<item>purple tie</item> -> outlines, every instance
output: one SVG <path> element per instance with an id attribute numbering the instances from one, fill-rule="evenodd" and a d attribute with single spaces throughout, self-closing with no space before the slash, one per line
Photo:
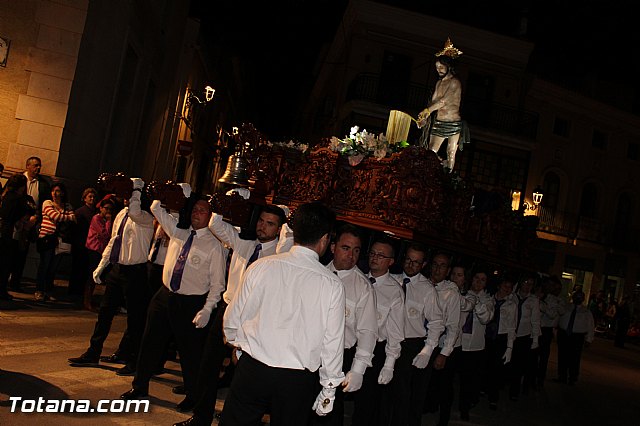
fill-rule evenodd
<path id="1" fill-rule="evenodd" d="M 128 210 L 124 216 L 119 227 L 118 232 L 115 239 L 111 249 L 110 257 L 109 259 L 111 264 L 115 264 L 118 263 L 120 253 L 121 249 L 123 232 L 125 225 L 128 219 Z"/>
<path id="2" fill-rule="evenodd" d="M 249 259 L 246 268 L 247 268 L 255 261 L 259 258 L 260 252 L 262 248 L 262 246 L 260 243 L 256 245 L 253 253 Z"/>
<path id="3" fill-rule="evenodd" d="M 407 286 L 410 281 L 411 281 L 410 278 L 406 277 L 403 279 L 402 288 L 403 290 L 406 295 Z"/>
<path id="4" fill-rule="evenodd" d="M 171 278 L 170 285 L 172 291 L 176 292 L 180 289 L 181 280 L 187 258 L 195 235 L 196 235 L 196 231 L 192 230 L 190 235 L 184 244 L 178 257 L 175 264 Z"/>

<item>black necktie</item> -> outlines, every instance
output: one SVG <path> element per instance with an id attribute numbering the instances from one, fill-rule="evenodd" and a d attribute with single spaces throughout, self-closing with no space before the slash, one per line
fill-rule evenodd
<path id="1" fill-rule="evenodd" d="M 150 260 L 153 264 L 157 258 L 159 250 L 160 247 L 163 241 L 163 238 L 157 238 L 155 241 L 151 255 L 151 256 Z"/>
<path id="2" fill-rule="evenodd" d="M 373 277 L 369 277 L 369 279 L 372 285 L 375 284 L 376 280 L 377 279 Z"/>
<path id="3" fill-rule="evenodd" d="M 462 332 L 466 334 L 470 334 L 472 333 L 473 325 L 473 311 L 469 312 L 468 311 L 467 317 L 464 324 L 462 328 Z"/>
<path id="4" fill-rule="evenodd" d="M 402 288 L 404 293 L 406 294 L 407 286 L 410 281 L 411 281 L 410 278 L 406 277 L 403 279 Z"/>
<path id="5" fill-rule="evenodd" d="M 249 259 L 246 268 L 247 268 L 255 261 L 259 258 L 260 252 L 262 248 L 262 246 L 260 243 L 256 245 L 253 253 Z"/>
<path id="6" fill-rule="evenodd" d="M 517 295 L 518 299 L 518 307 L 517 316 L 516 333 L 519 329 L 519 326 L 521 321 L 522 311 L 522 309 L 523 305 L 527 298 L 526 297 L 522 299 L 521 299 L 519 295 Z"/>
<path id="7" fill-rule="evenodd" d="M 577 305 L 576 305 L 571 313 L 567 328 L 567 334 L 572 334 L 576 315 L 577 311 Z"/>
<path id="8" fill-rule="evenodd" d="M 126 223 L 128 219 L 128 210 L 124 216 L 119 227 L 118 232 L 115 239 L 111 249 L 110 257 L 109 259 L 111 264 L 115 264 L 118 263 L 120 253 L 121 249 L 123 235 L 123 231 Z"/>
<path id="9" fill-rule="evenodd" d="M 192 230 L 189 237 L 184 244 L 178 257 L 176 261 L 170 282 L 170 286 L 172 291 L 176 292 L 180 289 L 181 280 L 186 262 L 196 231 Z"/>

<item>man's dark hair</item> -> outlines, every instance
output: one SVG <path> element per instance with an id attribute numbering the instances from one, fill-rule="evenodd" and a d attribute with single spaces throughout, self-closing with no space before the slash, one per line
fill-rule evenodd
<path id="1" fill-rule="evenodd" d="M 274 215 L 278 216 L 279 222 L 279 226 L 281 226 L 286 223 L 287 219 L 286 220 L 286 215 L 283 209 L 276 205 L 270 204 L 262 207 L 261 212 L 262 213 L 274 214 Z"/>
<path id="2" fill-rule="evenodd" d="M 450 254 L 446 252 L 442 251 L 438 251 L 432 256 L 431 261 L 433 262 L 434 259 L 438 256 L 442 256 L 446 258 L 449 265 L 449 267 L 451 267 L 453 262 L 453 256 Z"/>
<path id="3" fill-rule="evenodd" d="M 448 70 L 448 71 L 451 75 L 455 75 L 456 73 L 455 67 L 456 65 L 456 60 L 450 57 L 445 55 L 442 55 L 435 58 L 435 61 L 438 62 L 442 63 L 443 65 L 447 66 Z"/>
<path id="4" fill-rule="evenodd" d="M 335 239 L 334 237 L 334 242 L 337 242 L 343 234 L 348 234 L 352 235 L 356 237 L 362 241 L 362 233 L 359 228 L 352 224 L 347 223 L 340 226 L 336 232 Z"/>
<path id="5" fill-rule="evenodd" d="M 336 215 L 331 209 L 319 202 L 312 202 L 303 204 L 296 209 L 292 225 L 294 237 L 294 242 L 300 245 L 306 246 L 314 244 L 318 242 L 322 236 L 330 233 L 334 224 Z"/>
<path id="6" fill-rule="evenodd" d="M 411 242 L 407 247 L 405 254 L 410 249 L 419 252 L 423 254 L 424 261 L 428 260 L 428 250 L 425 245 L 418 242 Z"/>
<path id="7" fill-rule="evenodd" d="M 42 163 L 41 159 L 38 157 L 36 156 L 32 156 L 26 159 L 25 165 L 28 166 L 30 162 L 36 160 L 41 163 Z"/>
<path id="8" fill-rule="evenodd" d="M 388 245 L 391 247 L 391 255 L 394 259 L 395 258 L 396 250 L 396 245 L 395 241 L 388 237 L 383 235 L 383 236 L 378 237 L 372 242 L 371 246 L 372 246 L 377 243 Z"/>

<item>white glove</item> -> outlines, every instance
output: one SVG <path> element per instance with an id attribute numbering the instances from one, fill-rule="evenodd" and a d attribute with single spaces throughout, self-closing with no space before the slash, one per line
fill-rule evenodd
<path id="1" fill-rule="evenodd" d="M 538 338 L 534 338 L 532 342 L 531 349 L 534 350 L 532 349 L 537 349 L 539 346 Z"/>
<path id="2" fill-rule="evenodd" d="M 503 361 L 504 359 L 504 363 L 505 365 L 511 361 L 512 349 L 513 348 L 508 347 L 507 348 L 502 358 Z"/>
<path id="3" fill-rule="evenodd" d="M 99 267 L 95 269 L 92 274 L 93 281 L 97 284 L 102 284 L 101 278 L 100 277 L 102 273 L 103 270 L 104 269 Z"/>
<path id="4" fill-rule="evenodd" d="M 464 296 L 471 305 L 473 310 L 475 307 L 478 301 L 478 297 L 473 294 L 466 294 L 468 295 Z"/>
<path id="5" fill-rule="evenodd" d="M 345 392 L 354 392 L 360 389 L 362 385 L 363 380 L 363 376 L 367 366 L 363 361 L 356 359 L 355 358 L 352 364 L 351 369 L 346 375 L 345 379 L 343 382 L 344 389 L 342 390 Z"/>
<path id="6" fill-rule="evenodd" d="M 250 198 L 250 190 L 246 188 L 240 187 L 236 188 L 234 188 L 228 191 L 227 191 L 226 195 L 231 195 L 235 192 L 236 193 L 246 200 Z"/>
<path id="7" fill-rule="evenodd" d="M 285 205 L 281 204 L 276 206 L 280 207 L 284 212 L 286 217 L 288 218 L 290 214 L 290 209 Z"/>
<path id="8" fill-rule="evenodd" d="M 393 378 L 394 369 L 392 368 L 387 367 L 383 367 L 379 375 L 378 379 L 378 383 L 382 385 L 385 385 L 389 383 Z"/>
<path id="9" fill-rule="evenodd" d="M 318 395 L 312 407 L 313 410 L 315 410 L 316 414 L 320 416 L 325 416 L 332 411 L 335 398 L 336 388 L 324 388 L 324 386 Z"/>
<path id="10" fill-rule="evenodd" d="M 428 365 L 431 355 L 432 350 L 425 345 L 421 351 L 415 356 L 412 362 L 412 365 L 416 367 L 416 368 L 423 369 Z"/>
<path id="11" fill-rule="evenodd" d="M 133 184 L 133 189 L 139 189 L 141 190 L 144 186 L 144 181 L 140 178 L 130 178 Z"/>
<path id="12" fill-rule="evenodd" d="M 207 309 L 201 309 L 195 316 L 192 322 L 194 324 L 196 328 L 201 328 L 205 327 L 208 323 L 210 318 L 211 311 Z"/>
<path id="13" fill-rule="evenodd" d="M 181 187 L 185 198 L 189 198 L 191 194 L 192 190 L 189 184 L 187 183 L 178 183 L 177 185 Z"/>

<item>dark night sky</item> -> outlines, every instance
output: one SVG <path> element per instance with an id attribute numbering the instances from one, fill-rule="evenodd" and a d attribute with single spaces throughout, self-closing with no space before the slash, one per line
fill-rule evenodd
<path id="1" fill-rule="evenodd" d="M 313 67 L 321 46 L 331 41 L 348 0 L 297 0 L 265 2 L 194 0 L 194 14 L 203 16 L 202 22 L 211 40 L 223 49 L 223 56 L 227 58 L 238 57 L 247 65 L 243 71 L 243 83 L 247 88 L 243 117 L 274 140 L 288 139 L 289 123 L 293 118 L 298 101 L 307 94 L 313 82 Z M 579 3 L 567 0 L 540 0 L 536 1 L 498 0 L 483 2 L 468 0 L 435 3 L 410 0 L 391 0 L 383 2 L 495 32 L 513 36 L 519 25 L 521 12 L 525 7 L 529 23 L 526 38 L 536 45 L 530 61 L 530 70 L 541 77 L 574 89 L 591 85 L 596 81 L 611 83 L 625 81 L 634 86 L 640 67 L 635 53 L 640 37 L 635 16 L 626 8 L 616 7 L 617 2 L 594 2 L 589 0 Z"/>

